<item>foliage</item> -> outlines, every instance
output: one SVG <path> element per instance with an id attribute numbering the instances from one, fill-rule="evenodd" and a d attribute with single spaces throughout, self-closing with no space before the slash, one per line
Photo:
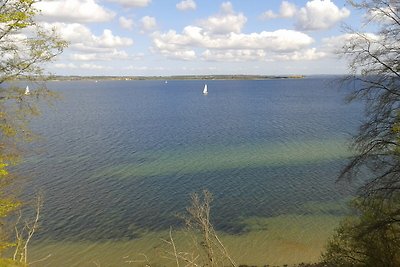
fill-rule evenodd
<path id="1" fill-rule="evenodd" d="M 17 144 L 22 141 L 29 141 L 33 137 L 27 126 L 27 117 L 39 114 L 38 110 L 33 103 L 34 97 L 51 95 L 51 93 L 43 87 L 38 88 L 31 96 L 24 95 L 24 89 L 17 86 L 12 81 L 18 80 L 41 81 L 45 80 L 44 73 L 43 64 L 52 61 L 54 57 L 61 53 L 68 43 L 58 37 L 54 29 L 46 30 L 41 27 L 34 19 L 38 11 L 34 7 L 35 0 L 0 0 L 0 138 L 0 179 L 4 179 L 8 177 L 7 165 L 14 164 L 18 160 L 19 152 L 17 148 Z"/>
<path id="2" fill-rule="evenodd" d="M 24 263 L 18 262 L 17 262 L 13 260 L 9 259 L 4 259 L 0 258 L 0 266 L 5 267 L 25 267 L 29 266 Z"/>
<path id="3" fill-rule="evenodd" d="M 61 53 L 66 46 L 66 42 L 60 39 L 57 35 L 54 29 L 48 30 L 43 29 L 34 19 L 38 11 L 34 7 L 35 0 L 0 0 L 0 84 L 7 81 L 17 78 L 32 79 L 42 78 L 43 68 L 43 64 L 50 61 L 57 55 Z"/>
<path id="4" fill-rule="evenodd" d="M 5 219 L 14 211 L 21 207 L 21 202 L 14 197 L 9 186 L 14 177 L 8 170 L 9 166 L 19 162 L 21 154 L 21 143 L 33 140 L 33 135 L 28 127 L 29 117 L 40 114 L 34 102 L 40 97 L 48 97 L 54 95 L 38 82 L 45 80 L 44 64 L 53 60 L 66 47 L 67 43 L 58 37 L 54 29 L 45 29 L 35 21 L 35 16 L 40 12 L 34 8 L 35 0 L 0 0 L 0 253 L 5 248 L 16 245 L 7 241 L 7 234 L 5 228 Z M 18 81 L 28 81 L 37 84 L 35 90 L 29 95 L 24 94 L 24 88 L 18 87 Z"/>
<path id="5" fill-rule="evenodd" d="M 342 223 L 331 240 L 329 241 L 327 249 L 323 256 L 324 263 L 329 266 L 400 266 L 400 225 L 399 200 L 400 194 L 394 198 L 388 199 L 358 199 L 352 202 L 352 206 L 359 216 L 348 218 Z"/>

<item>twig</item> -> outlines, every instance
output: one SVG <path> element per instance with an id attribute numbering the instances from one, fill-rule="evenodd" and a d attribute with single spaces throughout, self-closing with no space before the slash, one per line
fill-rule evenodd
<path id="1" fill-rule="evenodd" d="M 173 251 L 175 256 L 177 267 L 179 267 L 179 261 L 176 248 L 172 235 L 172 227 L 170 227 L 169 235 L 171 242 L 172 248 L 173 246 Z"/>
<path id="2" fill-rule="evenodd" d="M 146 266 L 149 266 L 147 267 L 151 266 L 148 258 L 145 254 L 141 253 L 138 254 L 142 256 L 146 259 L 142 260 L 126 260 L 125 262 L 130 264 L 131 263 L 146 263 Z M 126 258 L 130 256 L 125 256 L 127 257 L 123 257 Z"/>
<path id="3" fill-rule="evenodd" d="M 31 265 L 36 263 L 41 262 L 46 260 L 52 256 L 52 254 L 51 254 L 47 255 L 47 256 L 43 258 L 29 263 Z"/>
<path id="4" fill-rule="evenodd" d="M 15 229 L 16 245 L 13 256 L 13 260 L 16 261 L 27 264 L 28 258 L 28 245 L 34 234 L 39 225 L 40 213 L 41 208 L 42 204 L 42 196 L 38 194 L 36 204 L 36 213 L 34 221 L 31 224 L 27 221 L 24 222 L 24 226 L 20 229 L 19 226 L 22 216 L 22 214 L 20 210 L 14 229 Z"/>
<path id="5" fill-rule="evenodd" d="M 230 262 L 232 266 L 236 267 L 237 266 L 235 262 L 230 256 L 228 253 L 228 252 L 223 244 L 217 235 L 214 229 L 211 230 L 213 230 L 213 234 L 219 245 L 220 250 L 222 250 L 222 252 L 225 256 Z"/>

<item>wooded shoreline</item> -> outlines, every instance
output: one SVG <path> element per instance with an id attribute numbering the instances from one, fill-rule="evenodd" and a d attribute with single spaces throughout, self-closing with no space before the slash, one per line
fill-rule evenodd
<path id="1" fill-rule="evenodd" d="M 57 75 L 49 77 L 49 80 L 62 81 L 87 80 L 92 80 L 96 81 L 103 80 L 163 80 L 167 81 L 172 80 L 259 80 L 282 79 L 301 79 L 306 77 L 303 75 L 289 75 L 285 76 L 263 75 L 184 75 L 162 76 L 59 76 Z"/>

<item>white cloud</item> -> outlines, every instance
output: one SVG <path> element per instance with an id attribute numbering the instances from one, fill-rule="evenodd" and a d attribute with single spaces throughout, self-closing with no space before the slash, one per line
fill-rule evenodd
<path id="1" fill-rule="evenodd" d="M 73 53 L 69 55 L 69 60 L 80 61 L 100 61 L 113 60 L 117 59 L 121 60 L 131 58 L 126 52 L 119 49 L 123 47 L 128 47 L 133 44 L 133 40 L 129 38 L 114 35 L 111 30 L 105 29 L 101 35 L 94 35 L 89 28 L 79 23 L 70 23 L 72 24 L 64 23 L 43 23 L 44 28 L 56 28 L 62 38 L 70 42 L 68 52 Z M 77 66 L 77 68 L 81 68 L 81 66 Z"/>
<path id="2" fill-rule="evenodd" d="M 179 10 L 183 11 L 188 10 L 195 10 L 196 8 L 196 4 L 194 0 L 184 0 L 182 1 L 177 4 L 176 3 L 176 8 Z"/>
<path id="3" fill-rule="evenodd" d="M 97 60 L 98 56 L 98 54 L 94 53 L 87 53 L 83 54 L 72 54 L 70 57 L 71 60 L 80 61 L 90 61 Z"/>
<path id="4" fill-rule="evenodd" d="M 268 11 L 263 12 L 260 17 L 261 17 L 261 19 L 267 20 L 277 18 L 279 17 L 279 14 L 276 13 L 271 10 L 266 10 Z"/>
<path id="5" fill-rule="evenodd" d="M 221 10 L 223 13 L 230 14 L 234 13 L 234 11 L 233 6 L 231 2 L 223 2 L 221 5 Z"/>
<path id="6" fill-rule="evenodd" d="M 89 28 L 79 23 L 62 23 L 59 22 L 55 23 L 44 23 L 42 24 L 45 28 L 50 29 L 54 27 L 63 39 L 70 42 L 72 46 L 76 43 L 82 42 L 86 42 L 88 40 L 92 39 L 92 34 Z"/>
<path id="7" fill-rule="evenodd" d="M 311 49 L 307 49 L 300 51 L 294 51 L 290 53 L 280 54 L 278 54 L 274 56 L 274 60 L 283 61 L 296 61 L 307 60 L 305 61 L 315 60 L 323 58 L 325 58 L 328 54 L 322 51 L 319 51 L 315 48 L 309 48 Z"/>
<path id="8" fill-rule="evenodd" d="M 325 50 L 333 53 L 339 49 L 343 46 L 343 44 L 347 43 L 356 36 L 352 35 L 354 34 L 344 34 L 340 35 L 331 37 L 325 38 L 322 40 L 322 44 Z"/>
<path id="9" fill-rule="evenodd" d="M 90 22 L 103 22 L 113 20 L 115 13 L 99 5 L 93 0 L 55 0 L 51 1 L 45 0 L 35 3 L 35 7 L 41 11 L 41 16 L 40 14 L 39 19 L 46 21 L 71 22 L 81 22 L 85 23 Z"/>
<path id="10" fill-rule="evenodd" d="M 202 53 L 202 57 L 204 60 L 211 61 L 230 61 L 234 62 L 251 61 L 259 60 L 262 58 L 266 58 L 267 54 L 265 50 L 260 49 L 256 50 L 246 49 L 231 50 L 233 49 L 225 50 L 213 50 L 207 49 Z"/>
<path id="11" fill-rule="evenodd" d="M 346 18 L 350 15 L 350 11 L 344 7 L 340 9 L 330 0 L 312 0 L 307 2 L 306 6 L 301 8 L 298 13 L 296 27 L 301 30 L 321 30 L 328 29 L 332 27 L 340 21 Z"/>
<path id="12" fill-rule="evenodd" d="M 105 47 L 109 48 L 120 47 L 129 46 L 133 44 L 133 40 L 129 38 L 117 36 L 113 35 L 112 31 L 108 29 L 104 29 L 106 30 L 103 30 L 103 34 L 99 37 L 93 36 L 93 40 L 94 44 L 100 47 Z"/>
<path id="13" fill-rule="evenodd" d="M 71 63 L 55 63 L 54 66 L 55 68 L 66 69 L 74 69 L 78 67 L 75 64 Z"/>
<path id="14" fill-rule="evenodd" d="M 115 48 L 129 46 L 133 44 L 133 40 L 131 38 L 116 36 L 108 29 L 103 30 L 102 35 L 98 36 L 94 35 L 89 28 L 81 24 L 77 23 L 43 23 L 43 26 L 48 29 L 55 28 L 62 38 L 71 43 L 69 48 L 76 50 L 83 51 L 91 51 L 95 52 L 108 51 Z"/>
<path id="15" fill-rule="evenodd" d="M 232 32 L 239 33 L 243 27 L 247 20 L 247 19 L 242 13 L 236 14 L 233 9 L 231 2 L 226 2 L 221 5 L 221 9 L 222 13 L 214 16 L 212 16 L 207 19 L 200 22 L 201 26 L 210 32 L 214 34 L 223 34 Z"/>
<path id="16" fill-rule="evenodd" d="M 206 29 L 212 33 L 219 34 L 223 34 L 231 32 L 239 33 L 243 27 L 247 20 L 247 18 L 242 14 L 237 15 L 231 14 L 223 16 L 217 16 L 211 17 L 201 23 L 202 26 Z"/>
<path id="17" fill-rule="evenodd" d="M 309 59 L 326 56 L 315 49 L 310 49 L 310 46 L 315 40 L 308 35 L 299 31 L 283 29 L 269 32 L 267 31 L 248 33 L 242 33 L 242 29 L 247 20 L 244 15 L 235 13 L 231 2 L 226 2 L 221 5 L 221 12 L 204 20 L 200 21 L 197 26 L 192 25 L 186 26 L 180 34 L 174 30 L 170 30 L 166 32 L 156 32 L 152 34 L 152 38 L 153 42 L 152 51 L 169 58 L 182 59 L 187 60 L 197 58 L 199 53 L 202 59 L 210 61 L 215 61 L 226 60 L 231 61 L 264 60 L 262 61 L 274 60 L 279 56 L 285 53 L 290 53 L 292 60 Z M 295 7 L 287 2 L 283 2 L 281 10 L 282 16 L 292 16 L 295 12 Z M 301 53 L 305 54 L 301 58 Z"/>
<path id="18" fill-rule="evenodd" d="M 268 10 L 264 12 L 261 16 L 262 19 L 266 19 L 283 18 L 290 18 L 295 16 L 297 12 L 297 8 L 295 4 L 290 3 L 286 1 L 282 1 L 280 8 L 279 14 L 276 13 L 271 10 Z"/>
<path id="19" fill-rule="evenodd" d="M 108 67 L 101 65 L 89 63 L 84 63 L 79 66 L 79 68 L 93 70 L 100 70 L 107 69 Z"/>
<path id="20" fill-rule="evenodd" d="M 158 52 L 165 56 L 167 58 L 172 59 L 176 59 L 188 61 L 196 59 L 197 56 L 196 55 L 195 51 L 188 49 L 184 49 L 186 50 L 177 50 L 173 51 L 167 50 L 159 50 Z"/>
<path id="21" fill-rule="evenodd" d="M 165 68 L 160 66 L 155 67 L 141 66 L 134 65 L 130 65 L 123 68 L 126 70 L 143 71 L 155 70 L 159 71 L 161 70 L 165 70 Z"/>
<path id="22" fill-rule="evenodd" d="M 120 17 L 119 18 L 119 25 L 123 28 L 128 30 L 132 30 L 134 25 L 134 21 L 131 19 L 127 18 L 123 16 L 122 16 Z"/>
<path id="23" fill-rule="evenodd" d="M 90 63 L 85 63 L 77 65 L 78 64 L 68 63 L 55 63 L 54 66 L 55 68 L 64 69 L 82 69 L 97 70 L 101 70 L 108 69 L 108 67 L 101 65 Z"/>
<path id="24" fill-rule="evenodd" d="M 327 56 L 326 52 L 319 51 L 315 48 L 308 49 L 303 49 L 298 51 L 294 51 L 286 53 L 276 53 L 268 50 L 258 49 L 254 50 L 248 49 L 226 50 L 212 50 L 206 49 L 202 54 L 203 59 L 209 61 L 229 61 L 233 62 L 254 61 L 286 61 L 315 60 L 323 58 Z"/>
<path id="25" fill-rule="evenodd" d="M 389 3 L 389 6 L 371 10 L 365 14 L 365 18 L 368 22 L 371 21 L 379 23 L 391 23 L 396 22 L 396 18 L 398 18 L 398 16 L 399 8 L 396 8 L 395 3 L 395 1 Z"/>
<path id="26" fill-rule="evenodd" d="M 129 54 L 128 56 L 127 52 L 115 49 L 109 52 L 99 53 L 76 53 L 71 55 L 70 58 L 71 60 L 80 61 L 108 61 L 122 59 L 129 59 Z"/>
<path id="27" fill-rule="evenodd" d="M 193 26 L 186 26 L 181 34 L 178 34 L 174 31 L 169 31 L 166 33 L 155 33 L 153 36 L 153 41 L 156 47 L 169 47 L 172 49 L 178 49 L 184 47 L 196 46 L 196 47 L 212 49 L 268 49 L 274 51 L 291 51 L 306 47 L 313 43 L 314 41 L 311 37 L 301 32 L 290 30 L 279 30 L 272 32 L 268 32 L 264 31 L 259 33 L 252 33 L 248 34 L 240 33 L 231 33 L 224 35 L 216 35 L 212 36 L 209 32 L 205 31 L 201 28 Z"/>
<path id="28" fill-rule="evenodd" d="M 125 7 L 144 7 L 148 6 L 151 2 L 151 0 L 108 0 L 106 1 L 113 2 L 117 3 Z"/>
<path id="29" fill-rule="evenodd" d="M 345 46 L 352 46 L 361 43 L 366 39 L 370 40 L 371 49 L 373 49 L 380 46 L 378 44 L 381 37 L 378 35 L 371 33 L 361 33 L 361 35 L 357 34 L 346 33 L 341 35 L 329 37 L 322 40 L 322 47 L 323 51 L 333 54 L 335 54 L 339 51 Z"/>
<path id="30" fill-rule="evenodd" d="M 161 33 L 157 32 L 152 35 L 153 39 L 153 51 L 158 52 L 163 55 L 178 58 L 177 55 L 183 51 L 188 55 L 190 50 L 191 57 L 195 58 L 195 52 L 193 48 L 204 50 L 202 53 L 203 58 L 207 60 L 218 60 L 231 58 L 235 58 L 235 61 L 239 61 L 255 59 L 261 59 L 260 55 L 270 55 L 285 52 L 292 53 L 296 51 L 302 51 L 308 48 L 314 41 L 311 37 L 303 33 L 291 30 L 279 30 L 272 32 L 264 32 L 247 34 L 241 33 L 231 33 L 224 35 L 213 35 L 199 27 L 193 26 L 186 26 L 181 35 L 172 30 L 165 33 Z"/>
<path id="31" fill-rule="evenodd" d="M 280 17 L 285 18 L 289 18 L 294 17 L 297 12 L 297 8 L 295 4 L 287 2 L 288 1 L 284 1 L 281 3 L 280 10 Z"/>
<path id="32" fill-rule="evenodd" d="M 157 23 L 155 18 L 154 17 L 146 16 L 141 19 L 142 29 L 145 31 L 149 31 L 153 30 L 157 27 Z"/>
<path id="33" fill-rule="evenodd" d="M 312 0 L 307 2 L 305 6 L 299 9 L 296 5 L 287 1 L 282 1 L 280 8 L 279 13 L 276 13 L 272 10 L 268 10 L 261 14 L 261 18 L 267 20 L 267 19 L 284 18 L 296 18 L 296 29 L 309 31 L 314 30 L 323 30 L 328 29 L 336 25 L 340 21 L 346 18 L 350 15 L 350 11 L 344 7 L 340 9 L 330 0 Z"/>

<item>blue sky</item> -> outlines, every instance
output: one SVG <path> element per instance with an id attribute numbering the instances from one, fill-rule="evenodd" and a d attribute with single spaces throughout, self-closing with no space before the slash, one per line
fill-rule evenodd
<path id="1" fill-rule="evenodd" d="M 349 36 L 343 33 L 340 26 L 344 23 L 357 27 L 363 17 L 341 0 L 278 1 L 244 0 L 219 1 L 215 0 L 43 0 L 35 6 L 42 11 L 37 18 L 45 28 L 55 27 L 63 38 L 71 43 L 58 60 L 47 67 L 54 73 L 64 75 L 166 75 L 217 74 L 257 74 L 266 75 L 307 74 L 338 74 L 346 72 L 346 62 L 338 59 L 334 52 Z"/>

